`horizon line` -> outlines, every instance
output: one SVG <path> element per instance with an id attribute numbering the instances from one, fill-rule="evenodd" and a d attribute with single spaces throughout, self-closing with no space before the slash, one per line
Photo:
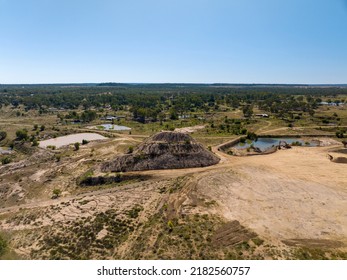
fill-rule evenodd
<path id="1" fill-rule="evenodd" d="M 46 85 L 102 85 L 108 85 L 106 84 L 113 85 L 111 84 L 118 85 L 208 85 L 223 85 L 240 86 L 244 85 L 259 86 L 347 86 L 347 83 L 251 83 L 253 82 L 247 83 L 239 83 L 217 82 L 159 82 L 67 82 L 57 83 L 54 82 L 50 83 L 0 83 L 0 86 L 23 86 Z"/>

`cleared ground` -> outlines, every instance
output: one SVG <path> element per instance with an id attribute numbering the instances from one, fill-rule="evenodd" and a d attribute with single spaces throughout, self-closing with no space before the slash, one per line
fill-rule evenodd
<path id="1" fill-rule="evenodd" d="M 285 258 L 345 258 L 347 239 L 347 182 L 346 165 L 332 162 L 326 157 L 328 153 L 334 156 L 344 156 L 342 145 L 323 147 L 296 147 L 269 155 L 244 157 L 233 157 L 214 150 L 222 159 L 218 165 L 202 168 L 137 172 L 135 178 L 119 183 L 97 184 L 93 186 L 81 186 L 78 182 L 87 174 L 94 176 L 111 176 L 99 172 L 97 166 L 103 160 L 110 159 L 131 143 L 137 143 L 130 137 L 90 143 L 77 152 L 65 151 L 66 155 L 58 162 L 47 158 L 43 166 L 43 156 L 36 157 L 36 161 L 10 164 L 2 168 L 1 181 L 3 206 L 0 210 L 1 232 L 8 237 L 14 258 L 193 258 Z M 51 200 L 52 191 L 55 187 L 63 190 L 62 197 Z M 142 243 L 150 244 L 143 248 Z M 177 247 L 183 251 L 172 250 Z"/>
<path id="2" fill-rule="evenodd" d="M 225 168 L 211 172 L 198 179 L 199 191 L 219 202 L 223 216 L 231 220 L 236 219 L 262 236 L 276 240 L 301 239 L 320 239 L 337 240 L 347 242 L 347 179 L 345 171 L 346 166 L 342 164 L 330 163 L 325 156 L 329 148 L 300 148 L 277 152 L 271 155 L 239 158 L 232 158 L 233 163 L 225 163 Z"/>

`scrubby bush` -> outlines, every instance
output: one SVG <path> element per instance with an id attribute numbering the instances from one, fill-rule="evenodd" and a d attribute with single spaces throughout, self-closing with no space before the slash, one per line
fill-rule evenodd
<path id="1" fill-rule="evenodd" d="M 28 140 L 28 133 L 26 129 L 21 129 L 23 130 L 17 130 L 16 133 L 16 139 L 20 141 L 22 140 L 26 140 L 24 141 Z"/>
<path id="2" fill-rule="evenodd" d="M 80 144 L 81 143 L 78 142 L 74 143 L 75 152 L 76 151 L 78 151 L 80 147 Z"/>
<path id="3" fill-rule="evenodd" d="M 172 231 L 174 227 L 174 225 L 172 221 L 170 219 L 167 223 L 167 225 L 170 233 L 171 231 L 172 233 Z"/>
<path id="4" fill-rule="evenodd" d="M 253 132 L 247 132 L 247 139 L 251 140 L 255 140 L 255 142 L 258 138 L 257 134 Z"/>
<path id="5" fill-rule="evenodd" d="M 0 235 L 0 256 L 2 256 L 5 252 L 7 248 L 7 243 L 5 239 Z"/>
<path id="6" fill-rule="evenodd" d="M 61 194 L 61 190 L 59 189 L 54 189 L 52 192 L 52 199 L 54 199 L 58 198 Z"/>
<path id="7" fill-rule="evenodd" d="M 61 154 L 57 154 L 53 157 L 55 157 L 56 162 L 60 162 L 61 158 Z"/>
<path id="8" fill-rule="evenodd" d="M 0 131 L 0 141 L 4 140 L 7 136 L 7 133 L 4 131 Z"/>
<path id="9" fill-rule="evenodd" d="M 291 146 L 302 146 L 302 143 L 298 141 L 293 141 L 295 142 L 292 142 Z"/>
<path id="10" fill-rule="evenodd" d="M 39 144 L 40 143 L 36 140 L 38 139 L 34 139 L 32 142 L 32 146 L 38 146 Z"/>
<path id="11" fill-rule="evenodd" d="M 247 129 L 246 128 L 242 128 L 240 131 L 240 134 L 244 134 L 243 135 L 247 133 Z"/>
<path id="12" fill-rule="evenodd" d="M 12 161 L 10 157 L 4 157 L 1 159 L 1 163 L 4 165 L 10 163 Z"/>
<path id="13" fill-rule="evenodd" d="M 342 131 L 337 131 L 336 133 L 336 137 L 339 138 L 344 138 L 344 132 Z"/>

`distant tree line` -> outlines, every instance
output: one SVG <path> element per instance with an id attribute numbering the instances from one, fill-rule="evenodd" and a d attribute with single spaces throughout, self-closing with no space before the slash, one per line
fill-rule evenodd
<path id="1" fill-rule="evenodd" d="M 74 110 L 81 109 L 85 111 L 80 115 L 70 115 L 65 117 L 71 119 L 79 118 L 86 123 L 98 117 L 93 109 L 104 108 L 109 105 L 113 110 L 125 110 L 131 112 L 134 118 L 143 123 L 147 119 L 162 121 L 166 114 L 171 119 L 176 119 L 188 113 L 200 112 L 208 112 L 220 110 L 223 106 L 234 109 L 238 108 L 242 109 L 244 116 L 249 118 L 253 113 L 253 107 L 257 106 L 262 110 L 282 117 L 289 112 L 306 112 L 312 115 L 323 97 L 328 97 L 335 101 L 344 102 L 344 100 L 335 100 L 338 95 L 347 95 L 347 88 L 339 87 L 324 87 L 262 86 L 244 86 L 234 87 L 218 85 L 172 85 L 168 84 L 150 85 L 133 85 L 107 83 L 93 86 L 75 86 L 71 87 L 61 86 L 27 86 L 23 87 L 15 86 L 0 87 L 0 107 L 10 105 L 14 107 L 22 106 L 27 110 L 35 109 L 42 113 L 56 109 L 69 109 Z"/>

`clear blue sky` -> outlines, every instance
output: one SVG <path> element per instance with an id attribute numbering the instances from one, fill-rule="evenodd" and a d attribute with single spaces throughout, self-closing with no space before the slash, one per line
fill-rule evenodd
<path id="1" fill-rule="evenodd" d="M 163 0 L 0 0 L 0 83 L 59 83 L 82 82 L 184 82 L 269 83 L 347 83 L 347 0 Z"/>

